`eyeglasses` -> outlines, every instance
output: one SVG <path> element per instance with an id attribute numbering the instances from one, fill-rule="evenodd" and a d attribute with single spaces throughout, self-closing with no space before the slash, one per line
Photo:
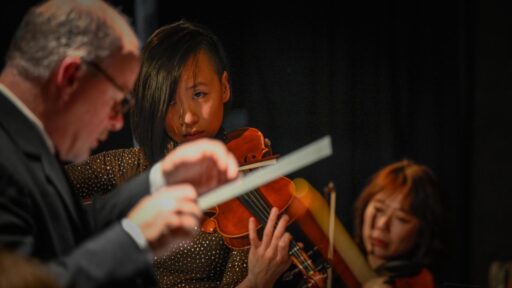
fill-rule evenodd
<path id="1" fill-rule="evenodd" d="M 113 108 L 113 112 L 115 115 L 124 114 L 134 105 L 134 100 L 130 92 L 126 90 L 111 76 L 97 63 L 91 60 L 87 60 L 82 58 L 83 63 L 90 66 L 102 75 L 106 79 L 124 95 L 123 99 L 115 102 Z"/>

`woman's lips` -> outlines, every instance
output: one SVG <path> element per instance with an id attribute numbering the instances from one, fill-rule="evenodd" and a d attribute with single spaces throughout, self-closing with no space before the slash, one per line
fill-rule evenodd
<path id="1" fill-rule="evenodd" d="M 183 134 L 183 139 L 184 137 L 185 141 L 191 141 L 200 138 L 202 138 L 204 133 L 203 131 L 201 131 L 197 132 L 187 133 Z"/>
<path id="2" fill-rule="evenodd" d="M 389 243 L 388 242 L 381 239 L 380 238 L 372 237 L 371 240 L 372 245 L 375 247 L 387 248 L 389 245 Z"/>

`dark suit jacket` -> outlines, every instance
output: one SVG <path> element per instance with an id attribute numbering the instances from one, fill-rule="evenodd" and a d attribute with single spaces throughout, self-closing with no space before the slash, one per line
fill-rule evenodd
<path id="1" fill-rule="evenodd" d="M 91 209 L 84 209 L 77 196 L 71 191 L 60 163 L 51 153 L 35 125 L 31 122 L 0 91 L 0 245 L 26 255 L 40 259 L 64 286 L 77 287 L 130 287 L 142 285 L 147 288 L 155 283 L 154 278 L 148 276 L 151 266 L 150 254 L 140 249 L 135 242 L 122 227 L 119 220 L 124 217 L 133 205 L 150 190 L 147 172 L 109 194 L 107 198 L 97 202 Z"/>

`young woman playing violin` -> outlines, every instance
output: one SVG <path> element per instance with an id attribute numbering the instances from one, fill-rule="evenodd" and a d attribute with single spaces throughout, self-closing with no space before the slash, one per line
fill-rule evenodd
<path id="1" fill-rule="evenodd" d="M 215 137 L 223 140 L 224 134 L 221 128 L 224 111 L 224 105 L 231 98 L 231 91 L 226 57 L 221 44 L 215 35 L 203 27 L 184 21 L 160 28 L 154 33 L 147 42 L 143 50 L 141 71 L 134 90 L 135 105 L 131 112 L 131 121 L 133 134 L 140 148 L 115 150 L 96 155 L 84 162 L 66 167 L 71 183 L 84 200 L 90 201 L 93 196 L 111 191 L 113 187 L 146 170 L 177 145 L 203 137 Z M 191 243 L 182 243 L 177 252 L 154 260 L 154 268 L 161 287 L 235 287 L 270 287 L 291 263 L 288 252 L 291 236 L 284 231 L 288 220 L 286 216 L 281 217 L 274 232 L 272 228 L 278 221 L 277 211 L 273 209 L 261 241 L 256 234 L 255 220 L 249 221 L 250 249 L 232 249 L 227 246 L 219 233 L 199 233 Z"/>
<path id="2" fill-rule="evenodd" d="M 364 287 L 435 287 L 434 279 L 431 273 L 434 263 L 434 259 L 438 254 L 440 248 L 441 206 L 438 193 L 438 185 L 432 173 L 427 167 L 416 164 L 408 160 L 404 160 L 390 164 L 377 172 L 356 201 L 355 212 L 355 239 L 366 256 L 370 265 L 381 278 L 369 282 Z"/>

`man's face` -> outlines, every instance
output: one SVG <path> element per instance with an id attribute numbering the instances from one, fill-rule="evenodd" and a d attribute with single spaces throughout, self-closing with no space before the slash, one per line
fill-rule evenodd
<path id="1" fill-rule="evenodd" d="M 100 67 L 82 67 L 85 71 L 73 91 L 72 99 L 67 106 L 65 111 L 66 117 L 62 117 L 68 122 L 63 124 L 67 133 L 63 136 L 65 145 L 57 146 L 60 157 L 65 160 L 72 161 L 83 161 L 90 155 L 91 150 L 98 146 L 99 142 L 106 140 L 110 131 L 116 131 L 122 128 L 124 119 L 122 113 L 116 113 L 116 109 L 125 96 L 125 91 L 131 91 L 139 71 L 140 62 L 139 57 L 133 54 L 121 54 L 117 54 L 100 63 L 95 63 Z M 84 63 L 83 66 L 91 66 Z"/>

